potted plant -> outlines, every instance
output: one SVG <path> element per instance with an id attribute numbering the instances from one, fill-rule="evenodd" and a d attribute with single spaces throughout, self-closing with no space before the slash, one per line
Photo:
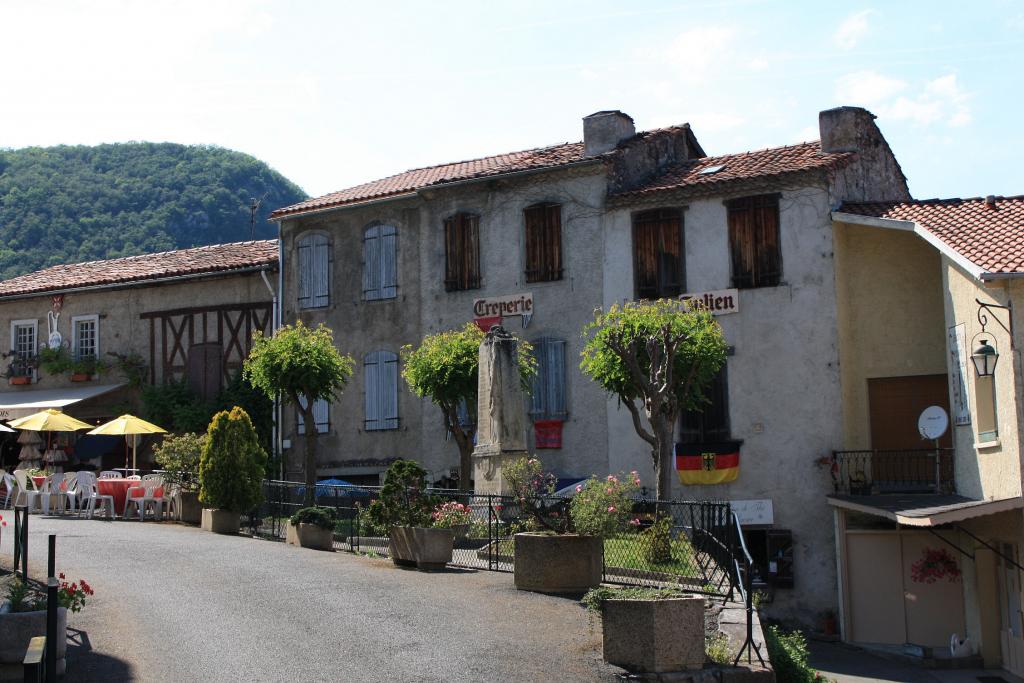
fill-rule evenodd
<path id="1" fill-rule="evenodd" d="M 12 577 L 7 587 L 6 598 L 0 606 L 0 676 L 16 670 L 20 677 L 21 665 L 30 641 L 33 637 L 46 635 L 46 596 L 17 577 Z M 62 635 L 66 630 L 68 611 L 77 612 L 84 607 L 87 596 L 93 595 L 92 589 L 85 580 L 69 584 L 62 572 L 59 576 L 57 622 L 57 632 Z M 66 638 L 60 637 L 56 645 L 57 675 L 63 675 L 65 671 Z"/>
<path id="2" fill-rule="evenodd" d="M 601 616 L 603 628 L 603 656 L 607 662 L 637 673 L 659 673 L 702 668 L 705 662 L 705 637 L 704 598 L 686 594 L 679 590 L 647 587 L 600 587 L 591 590 L 584 596 L 583 603 L 591 610 Z"/>
<path id="3" fill-rule="evenodd" d="M 10 385 L 27 385 L 32 383 L 34 378 L 34 371 L 39 365 L 39 356 L 20 357 L 15 354 L 17 353 L 13 351 L 7 354 L 7 356 L 15 356 L 9 364 L 5 373 Z"/>
<path id="4" fill-rule="evenodd" d="M 414 566 L 421 570 L 442 569 L 452 558 L 455 533 L 452 529 L 432 527 L 432 514 L 438 502 L 427 491 L 426 471 L 415 462 L 399 460 L 391 464 L 386 473 L 379 499 L 373 502 L 367 510 L 371 520 L 387 529 L 389 534 L 389 553 L 397 566 Z"/>
<path id="5" fill-rule="evenodd" d="M 286 543 L 302 547 L 329 551 L 333 550 L 333 534 L 335 523 L 335 516 L 333 508 L 323 507 L 307 507 L 299 510 L 291 516 L 287 525 L 286 534 Z"/>
<path id="6" fill-rule="evenodd" d="M 176 518 L 180 521 L 192 524 L 200 524 L 203 509 L 198 500 L 199 484 L 198 474 L 201 455 L 207 436 L 189 432 L 178 435 L 167 435 L 154 450 L 155 461 L 163 471 L 163 479 L 165 487 L 165 497 L 175 502 Z"/>
<path id="7" fill-rule="evenodd" d="M 558 479 L 552 474 L 545 471 L 537 458 L 521 458 L 506 469 L 505 477 L 521 510 L 529 519 L 529 529 L 513 536 L 514 582 L 517 589 L 548 593 L 581 594 L 601 583 L 603 569 L 603 539 L 623 527 L 632 507 L 630 496 L 637 490 L 638 480 L 635 472 L 628 478 L 609 475 L 604 481 L 594 477 L 578 487 L 570 505 L 552 497 Z"/>
<path id="8" fill-rule="evenodd" d="M 203 506 L 201 526 L 204 530 L 226 534 L 235 534 L 239 532 L 241 514 L 251 510 L 263 501 L 262 482 L 267 455 L 259 443 L 257 434 L 248 415 L 242 408 L 235 406 L 231 410 L 218 413 L 211 421 L 201 455 L 199 469 L 199 501 Z"/>
<path id="9" fill-rule="evenodd" d="M 105 366 L 101 360 L 93 356 L 88 356 L 73 361 L 71 365 L 71 382 L 80 382 L 91 381 Z"/>
<path id="10" fill-rule="evenodd" d="M 437 528 L 447 528 L 454 530 L 456 542 L 462 540 L 468 535 L 472 519 L 472 512 L 469 506 L 453 500 L 437 504 L 432 514 L 433 526 Z"/>

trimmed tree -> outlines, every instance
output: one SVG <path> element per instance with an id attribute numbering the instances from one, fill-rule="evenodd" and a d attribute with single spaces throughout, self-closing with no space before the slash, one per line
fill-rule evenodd
<path id="1" fill-rule="evenodd" d="M 480 345 L 486 335 L 473 323 L 468 323 L 463 327 L 426 336 L 417 349 L 408 344 L 402 348 L 403 367 L 402 375 L 413 393 L 422 398 L 428 398 L 441 409 L 446 430 L 451 433 L 459 451 L 460 472 L 459 487 L 463 492 L 471 490 L 473 438 L 476 426 Z M 536 363 L 532 355 L 532 345 L 519 339 L 519 368 L 522 382 L 527 389 L 535 371 Z M 467 407 L 469 425 L 459 420 L 459 406 L 464 403 Z"/>
<path id="2" fill-rule="evenodd" d="M 206 507 L 246 513 L 262 502 L 262 485 L 265 463 L 267 456 L 259 441 L 257 433 L 248 415 L 243 409 L 236 406 L 230 411 L 223 411 L 215 415 L 208 428 L 199 463 L 199 501 Z"/>
<path id="3" fill-rule="evenodd" d="M 244 364 L 244 377 L 255 387 L 272 399 L 280 396 L 283 404 L 295 406 L 302 416 L 305 427 L 305 506 L 315 506 L 317 431 L 314 409 L 315 400 L 332 401 L 342 392 L 352 374 L 354 363 L 352 357 L 340 353 L 335 346 L 331 330 L 322 324 L 313 329 L 307 327 L 300 321 L 293 325 L 282 326 L 271 338 L 257 332 L 254 336 L 252 349 Z"/>
<path id="4" fill-rule="evenodd" d="M 580 366 L 583 371 L 612 395 L 616 396 L 629 411 L 637 434 L 650 445 L 657 485 L 657 497 L 667 501 L 671 495 L 675 427 L 682 411 L 698 409 L 707 402 L 705 394 L 708 386 L 725 361 L 726 345 L 719 325 L 707 310 L 675 300 L 664 299 L 614 305 L 606 312 L 601 310 L 595 311 L 595 320 L 584 328 L 585 345 Z"/>

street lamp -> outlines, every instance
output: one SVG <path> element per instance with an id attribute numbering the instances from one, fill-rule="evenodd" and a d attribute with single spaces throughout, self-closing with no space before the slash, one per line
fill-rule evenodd
<path id="1" fill-rule="evenodd" d="M 995 348 L 985 339 L 981 339 L 979 345 L 972 354 L 971 358 L 976 370 L 978 377 L 989 377 L 993 376 L 999 355 Z"/>

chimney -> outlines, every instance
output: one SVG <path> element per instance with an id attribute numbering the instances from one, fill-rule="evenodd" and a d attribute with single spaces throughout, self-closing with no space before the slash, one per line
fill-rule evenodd
<path id="1" fill-rule="evenodd" d="M 622 141 L 632 137 L 636 134 L 633 118 L 622 112 L 617 110 L 600 111 L 583 118 L 585 157 L 591 157 L 613 150 Z"/>
<path id="2" fill-rule="evenodd" d="M 862 151 L 866 145 L 876 141 L 881 136 L 874 123 L 875 116 L 864 108 L 845 106 L 819 112 L 819 127 L 822 152 L 841 152 Z"/>
<path id="3" fill-rule="evenodd" d="M 988 209 L 996 209 L 996 197 L 993 195 L 987 195 L 985 198 L 985 203 Z"/>

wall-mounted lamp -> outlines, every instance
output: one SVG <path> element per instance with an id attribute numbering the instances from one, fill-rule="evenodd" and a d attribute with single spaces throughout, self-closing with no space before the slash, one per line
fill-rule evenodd
<path id="1" fill-rule="evenodd" d="M 985 312 L 994 309 L 1001 309 L 1009 312 L 1010 328 L 1003 324 L 998 318 L 993 318 L 1011 337 L 1011 347 L 1013 342 L 1012 325 L 1012 308 L 1008 305 L 1001 305 L 982 302 L 976 299 L 979 308 L 977 314 L 978 320 L 981 325 L 981 331 L 976 337 L 982 337 L 971 356 L 978 377 L 992 377 L 999 357 L 997 349 L 990 343 L 985 329 L 988 322 L 988 317 Z"/>

